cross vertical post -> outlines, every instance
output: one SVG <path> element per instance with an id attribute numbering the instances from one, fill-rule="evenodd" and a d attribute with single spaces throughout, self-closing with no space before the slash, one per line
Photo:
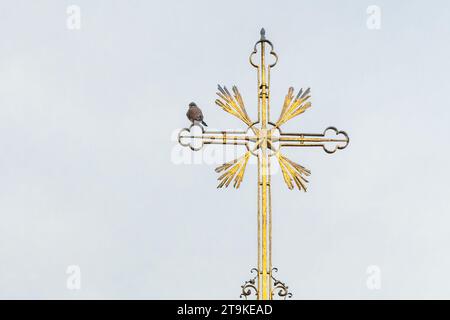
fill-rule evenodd
<path id="1" fill-rule="evenodd" d="M 261 28 L 260 39 L 256 43 L 249 59 L 250 64 L 257 69 L 258 111 L 258 118 L 256 122 L 252 121 L 246 111 L 242 97 L 236 86 L 232 86 L 232 93 L 224 86 L 218 86 L 218 99 L 214 102 L 225 111 L 238 118 L 247 125 L 246 130 L 226 131 L 206 131 L 199 123 L 181 130 L 178 136 L 178 141 L 182 146 L 189 147 L 194 151 L 200 150 L 204 145 L 215 144 L 245 146 L 246 150 L 243 155 L 216 168 L 216 172 L 220 174 L 218 188 L 227 187 L 233 182 L 234 188 L 239 188 L 244 176 L 249 157 L 256 156 L 258 168 L 257 225 L 257 267 L 250 271 L 257 274 L 241 286 L 241 297 L 247 298 L 254 294 L 257 299 L 270 300 L 277 296 L 284 299 L 293 296 L 285 284 L 275 278 L 274 273 L 279 269 L 272 267 L 272 219 L 271 196 L 271 159 L 277 160 L 284 180 L 288 188 L 306 191 L 307 178 L 310 174 L 309 170 L 284 156 L 280 150 L 287 147 L 319 147 L 329 154 L 346 147 L 349 142 L 349 137 L 344 131 L 340 131 L 333 127 L 329 127 L 322 133 L 285 133 L 281 130 L 281 126 L 291 119 L 301 114 L 311 107 L 310 96 L 310 89 L 300 90 L 295 97 L 292 86 L 288 91 L 281 109 L 280 115 L 277 121 L 271 122 L 270 117 L 270 71 L 277 63 L 278 57 L 273 49 L 273 45 L 265 36 L 265 31 Z M 197 126 L 201 132 L 196 134 L 190 131 Z M 253 59 L 259 50 L 259 59 L 255 63 Z M 271 58 L 275 59 L 271 64 L 266 61 Z"/>
<path id="2" fill-rule="evenodd" d="M 258 67 L 258 77 L 260 80 L 258 84 L 259 96 L 259 113 L 261 116 L 260 122 L 261 132 L 261 136 L 264 136 L 261 146 L 261 152 L 258 153 L 258 200 L 259 204 L 258 208 L 258 224 L 262 224 L 262 229 L 258 231 L 258 255 L 259 259 L 258 266 L 258 284 L 259 288 L 258 293 L 258 298 L 265 300 L 270 299 L 269 294 L 270 290 L 271 248 L 271 226 L 270 171 L 269 160 L 267 152 L 267 133 L 269 106 L 269 84 L 268 77 L 270 70 L 270 65 L 266 70 L 266 58 L 265 54 L 266 46 L 265 32 L 262 28 L 260 42 L 260 62 Z"/>

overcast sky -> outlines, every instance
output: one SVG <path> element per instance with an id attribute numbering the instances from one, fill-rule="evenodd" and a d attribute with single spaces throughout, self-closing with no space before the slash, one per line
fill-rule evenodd
<path id="1" fill-rule="evenodd" d="M 287 149 L 287 156 L 311 170 L 308 193 L 287 190 L 279 171 L 273 174 L 273 264 L 279 268 L 278 277 L 290 287 L 296 299 L 323 298 L 450 298 L 450 237 L 449 182 L 450 3 L 446 1 L 169 1 L 23 1 L 1 0 L 0 11 L 0 298 L 42 298 L 85 299 L 114 298 L 160 299 L 177 298 L 238 299 L 241 287 L 256 264 L 256 165 L 250 163 L 240 189 L 216 189 L 217 175 L 213 169 L 224 160 L 213 145 L 195 154 L 186 149 L 185 157 L 173 137 L 179 129 L 188 125 L 185 115 L 188 102 L 194 101 L 201 106 L 210 129 L 242 129 L 243 125 L 214 104 L 217 83 L 238 86 L 251 116 L 256 116 L 256 73 L 247 60 L 262 26 L 280 58 L 271 75 L 271 106 L 273 117 L 277 116 L 288 88 L 312 87 L 312 109 L 287 123 L 284 130 L 321 133 L 330 124 L 350 134 L 349 148 L 331 155 L 317 149 Z M 380 29 L 376 29 L 366 9 L 372 4 L 381 9 Z M 66 286 L 74 268 L 81 272 L 81 289 Z M 74 28 L 72 4 L 80 9 L 80 29 Z M 379 289 L 366 285 L 376 270 Z"/>

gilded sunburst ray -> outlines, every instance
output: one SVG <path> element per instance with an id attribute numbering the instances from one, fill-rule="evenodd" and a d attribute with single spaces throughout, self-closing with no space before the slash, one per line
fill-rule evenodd
<path id="1" fill-rule="evenodd" d="M 218 173 L 225 171 L 218 179 L 220 182 L 217 188 L 222 188 L 223 186 L 228 187 L 232 180 L 234 179 L 234 184 L 232 185 L 236 188 L 239 188 L 244 176 L 246 166 L 251 153 L 249 150 L 244 155 L 238 158 L 224 164 L 216 168 L 215 171 Z"/>
<path id="2" fill-rule="evenodd" d="M 282 170 L 283 177 L 285 182 L 289 189 L 293 190 L 294 186 L 293 181 L 300 191 L 301 190 L 307 191 L 306 184 L 308 181 L 305 177 L 310 175 L 310 171 L 304 167 L 296 163 L 284 156 L 279 152 L 275 154 L 279 162 L 280 167 Z"/>
<path id="3" fill-rule="evenodd" d="M 307 101 L 310 97 L 309 92 L 310 94 L 310 88 L 307 88 L 304 92 L 302 88 L 294 99 L 294 88 L 290 87 L 286 96 L 284 102 L 280 116 L 276 123 L 276 127 L 278 127 L 285 123 L 289 120 L 301 114 L 307 110 L 311 106 L 311 102 Z"/>
<path id="4" fill-rule="evenodd" d="M 249 126 L 251 126 L 252 122 L 246 111 L 242 97 L 238 90 L 236 86 L 231 87 L 234 94 L 234 98 L 225 86 L 223 88 L 218 84 L 218 90 L 217 95 L 221 98 L 214 101 L 219 106 L 225 111 L 235 116 L 240 119 Z"/>

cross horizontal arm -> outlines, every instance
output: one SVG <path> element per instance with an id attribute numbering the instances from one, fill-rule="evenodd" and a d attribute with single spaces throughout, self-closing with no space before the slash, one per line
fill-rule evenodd
<path id="1" fill-rule="evenodd" d="M 347 146 L 349 142 L 349 138 L 347 134 L 343 131 L 339 131 L 333 127 L 329 127 L 322 134 L 308 133 L 282 133 L 277 137 L 272 137 L 272 141 L 280 143 L 280 147 L 322 147 L 326 153 L 333 153 L 337 150 L 343 149 Z"/>
<path id="2" fill-rule="evenodd" d="M 178 140 L 181 145 L 185 147 L 188 147 L 194 151 L 200 150 L 204 145 L 211 144 L 234 145 L 242 145 L 246 146 L 250 142 L 256 142 L 259 137 L 252 135 L 248 135 L 246 131 L 206 131 L 199 125 L 194 125 L 201 128 L 201 133 L 192 133 L 191 130 L 193 126 L 192 124 L 190 128 L 185 128 L 181 130 L 178 136 Z"/>

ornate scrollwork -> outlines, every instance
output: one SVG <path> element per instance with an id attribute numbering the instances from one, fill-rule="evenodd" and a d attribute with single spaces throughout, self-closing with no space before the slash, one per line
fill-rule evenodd
<path id="1" fill-rule="evenodd" d="M 252 278 L 249 280 L 244 282 L 244 285 L 241 286 L 242 290 L 241 293 L 240 298 L 245 298 L 246 301 L 248 297 L 252 295 L 252 292 L 254 292 L 255 297 L 258 297 L 258 290 L 256 286 L 256 280 L 258 276 L 258 270 L 257 268 L 253 268 L 252 270 L 251 268 L 251 273 L 257 272 L 256 273 L 256 275 Z"/>
<path id="2" fill-rule="evenodd" d="M 266 43 L 270 46 L 270 50 L 269 54 L 274 58 L 274 62 L 268 64 L 269 68 L 272 68 L 277 64 L 278 60 L 278 55 L 275 53 L 273 44 L 265 36 L 265 31 L 263 27 L 260 32 L 261 37 L 260 40 L 255 43 L 253 51 L 250 55 L 249 57 L 249 61 L 252 66 L 256 68 L 260 68 L 261 66 L 257 63 L 253 62 L 253 56 L 255 56 L 257 52 L 257 48 L 258 44 Z"/>
<path id="3" fill-rule="evenodd" d="M 290 298 L 294 295 L 288 290 L 289 287 L 284 283 L 278 280 L 273 276 L 273 272 L 278 272 L 278 268 L 273 268 L 271 272 L 271 277 L 274 282 L 273 287 L 271 291 L 271 299 L 273 299 L 275 294 L 276 295 L 282 299 L 287 300 L 285 299 Z"/>

